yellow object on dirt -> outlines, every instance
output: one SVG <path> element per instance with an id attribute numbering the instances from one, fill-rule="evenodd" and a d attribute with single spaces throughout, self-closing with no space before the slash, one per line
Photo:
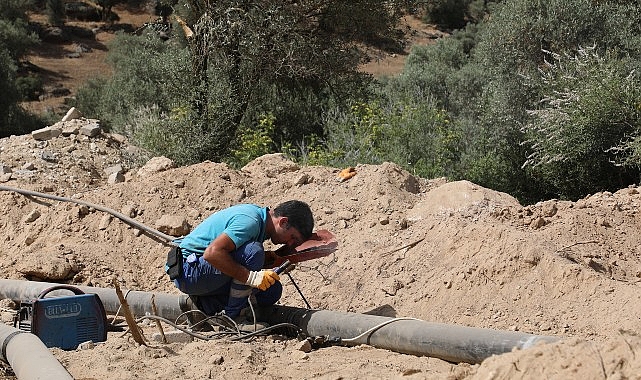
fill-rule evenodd
<path id="1" fill-rule="evenodd" d="M 356 174 L 356 169 L 353 167 L 349 167 L 342 170 L 338 173 L 338 178 L 340 182 L 343 182 L 355 176 Z"/>

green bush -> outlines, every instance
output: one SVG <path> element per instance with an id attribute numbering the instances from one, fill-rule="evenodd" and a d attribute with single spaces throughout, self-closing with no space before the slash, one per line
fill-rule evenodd
<path id="1" fill-rule="evenodd" d="M 109 46 L 108 62 L 114 67 L 114 74 L 109 78 L 97 78 L 87 83 L 77 93 L 77 106 L 83 113 L 100 119 L 116 132 L 122 132 L 126 125 L 132 122 L 133 115 L 137 113 L 139 109 L 147 107 L 158 107 L 161 113 L 166 113 L 188 101 L 191 92 L 188 83 L 190 68 L 187 50 L 164 42 L 159 38 L 151 34 L 139 37 L 119 33 Z"/>
<path id="2" fill-rule="evenodd" d="M 273 153 L 275 148 L 272 138 L 275 128 L 274 124 L 276 120 L 272 113 L 261 116 L 258 127 L 252 128 L 242 128 L 239 137 L 238 148 L 232 149 L 233 160 L 234 166 L 240 168 L 256 158 L 266 154 Z"/>
<path id="3" fill-rule="evenodd" d="M 39 96 L 42 92 L 43 86 L 42 79 L 40 76 L 32 75 L 21 77 L 16 78 L 16 87 L 20 97 L 21 101 L 29 101 L 38 100 Z"/>
<path id="4" fill-rule="evenodd" d="M 562 197 L 576 199 L 590 192 L 601 190 L 616 190 L 639 180 L 639 161 L 635 161 L 635 151 L 628 152 L 624 147 L 634 147 L 634 142 L 641 133 L 641 76 L 630 69 L 623 61 L 598 55 L 595 48 L 581 48 L 576 55 L 556 55 L 554 62 L 549 62 L 542 72 L 542 78 L 546 95 L 537 109 L 530 111 L 531 120 L 524 128 L 531 153 L 524 164 L 553 186 Z"/>
<path id="5" fill-rule="evenodd" d="M 48 21 L 51 25 L 56 26 L 60 26 L 64 24 L 65 18 L 65 11 L 64 6 L 62 0 L 46 0 L 46 12 L 48 17 Z"/>
<path id="6" fill-rule="evenodd" d="M 459 29 L 466 25 L 466 9 L 473 0 L 430 0 L 425 3 L 426 11 L 426 22 L 430 23 L 434 23 L 446 28 Z"/>
<path id="7" fill-rule="evenodd" d="M 353 166 L 359 163 L 379 164 L 385 161 L 395 162 L 417 175 L 429 178 L 454 175 L 456 169 L 462 136 L 445 111 L 439 108 L 432 99 L 424 98 L 420 101 L 408 96 L 402 96 L 398 89 L 383 89 L 377 100 L 365 103 L 355 103 L 348 112 L 338 110 L 328 113 L 326 122 L 327 130 L 325 145 L 327 154 L 324 158 L 330 161 L 321 163 L 340 167 Z M 400 95 L 396 97 L 389 94 Z"/>
<path id="8" fill-rule="evenodd" d="M 501 1 L 481 0 L 429 0 L 418 2 L 422 5 L 425 16 L 424 18 L 427 23 L 433 23 L 445 28 L 454 29 L 461 29 L 469 23 L 477 23 L 482 21 L 487 15 L 492 5 Z"/>
<path id="9" fill-rule="evenodd" d="M 477 25 L 471 24 L 430 46 L 415 48 L 407 59 L 403 74 L 390 80 L 386 90 L 390 98 L 410 98 L 411 103 L 430 97 L 436 101 L 436 109 L 444 109 L 450 121 L 450 129 L 459 136 L 456 156 L 449 162 L 449 177 L 468 179 L 487 187 L 510 193 L 523 202 L 531 202 L 550 197 L 567 197 L 604 188 L 602 183 L 585 184 L 583 172 L 568 171 L 567 184 L 563 189 L 551 184 L 552 172 L 545 172 L 523 164 L 532 151 L 531 146 L 522 142 L 532 136 L 526 136 L 524 126 L 531 120 L 527 110 L 537 109 L 540 99 L 551 90 L 541 79 L 538 70 L 554 57 L 550 50 L 571 54 L 584 46 L 592 46 L 596 40 L 601 51 L 609 51 L 608 59 L 621 59 L 627 57 L 628 74 L 633 68 L 640 69 L 641 23 L 640 6 L 626 2 L 594 2 L 590 0 L 553 0 L 544 2 L 523 0 L 487 3 L 492 15 Z M 610 146 L 609 156 L 625 167 L 616 166 L 621 179 L 629 178 L 634 152 L 638 152 L 638 140 L 633 133 L 619 144 Z M 470 2 L 465 15 L 466 20 L 479 20 L 482 13 L 479 2 Z M 445 11 L 457 1 L 437 1 L 428 3 Z M 573 179 L 577 184 L 576 192 L 571 193 L 568 189 Z M 603 105 L 622 112 L 613 104 Z M 601 108 L 599 112 L 607 116 L 607 110 Z"/>

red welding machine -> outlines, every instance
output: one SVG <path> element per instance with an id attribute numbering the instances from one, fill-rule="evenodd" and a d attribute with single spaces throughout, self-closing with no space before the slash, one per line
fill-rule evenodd
<path id="1" fill-rule="evenodd" d="M 106 314 L 100 298 L 95 294 L 86 294 L 78 288 L 68 285 L 57 285 L 42 291 L 35 300 L 22 301 L 19 309 L 14 319 L 14 327 L 38 336 L 47 347 L 58 347 L 66 350 L 76 349 L 79 344 L 87 341 L 100 342 L 105 341 L 107 337 L 107 327 Z M 45 298 L 50 292 L 63 289 L 72 291 L 75 295 L 69 296 L 53 296 Z"/>

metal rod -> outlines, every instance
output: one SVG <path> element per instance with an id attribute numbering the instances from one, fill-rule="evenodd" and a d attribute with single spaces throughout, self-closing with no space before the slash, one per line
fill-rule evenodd
<path id="1" fill-rule="evenodd" d="M 9 191 L 25 195 L 60 201 L 68 202 L 93 208 L 110 214 L 127 224 L 163 241 L 164 242 L 169 245 L 175 245 L 174 241 L 175 237 L 166 234 L 152 228 L 148 227 L 137 221 L 121 213 L 103 206 L 80 200 L 43 193 L 23 189 L 0 185 L 0 191 Z"/>

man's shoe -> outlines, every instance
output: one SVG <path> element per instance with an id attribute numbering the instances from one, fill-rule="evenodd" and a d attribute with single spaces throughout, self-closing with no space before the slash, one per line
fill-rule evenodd
<path id="1" fill-rule="evenodd" d="M 213 327 L 210 323 L 207 315 L 202 312 L 203 311 L 197 310 L 193 310 L 187 313 L 188 324 L 190 329 L 195 332 L 207 332 L 214 331 Z"/>

